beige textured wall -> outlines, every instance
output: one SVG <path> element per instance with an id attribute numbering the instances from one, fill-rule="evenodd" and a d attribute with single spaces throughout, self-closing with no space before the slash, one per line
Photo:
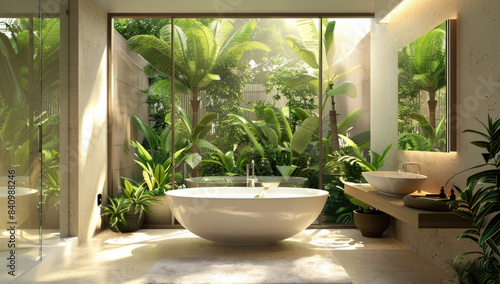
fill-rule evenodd
<path id="1" fill-rule="evenodd" d="M 498 46 L 500 42 L 500 6 L 497 0 L 472 1 L 468 0 L 413 0 L 387 24 L 372 24 L 372 48 L 371 119 L 372 145 L 374 150 L 380 150 L 390 143 L 397 144 L 397 51 L 411 41 L 449 18 L 457 18 L 458 33 L 458 108 L 460 113 L 458 119 L 458 151 L 454 153 L 436 153 L 391 151 L 390 159 L 386 164 L 385 169 L 398 169 L 405 161 L 414 161 L 422 164 L 422 172 L 430 178 L 423 187 L 428 191 L 437 191 L 453 174 L 482 162 L 479 148 L 472 146 L 469 142 L 476 138 L 472 134 L 462 133 L 465 129 L 481 127 L 474 117 L 484 121 L 489 113 L 497 118 L 500 111 L 500 75 L 498 68 L 500 61 Z M 460 230 L 418 230 L 396 223 L 392 231 L 398 239 L 424 256 L 445 267 L 447 259 L 467 250 L 466 241 L 456 242 L 454 240 Z M 377 21 L 389 10 L 394 1 L 380 1 L 375 8 Z M 463 186 L 465 176 L 453 180 L 459 185 Z"/>
<path id="2" fill-rule="evenodd" d="M 343 81 L 351 81 L 356 85 L 357 91 L 357 98 L 350 98 L 344 95 L 340 95 L 335 98 L 337 113 L 339 114 L 338 121 L 339 122 L 354 109 L 359 108 L 363 109 L 363 114 L 359 120 L 356 123 L 351 133 L 353 136 L 361 132 L 368 131 L 370 130 L 370 40 L 371 38 L 369 32 L 358 44 L 351 54 L 339 63 L 340 70 L 344 71 L 358 65 L 363 66 L 363 69 L 356 70 L 340 78 L 337 84 Z M 325 114 L 332 108 L 329 106 L 325 110 Z M 323 125 L 324 129 L 328 129 L 328 125 Z"/>
<path id="3" fill-rule="evenodd" d="M 95 231 L 100 229 L 101 223 L 101 211 L 96 202 L 97 193 L 101 193 L 106 197 L 107 181 L 107 15 L 93 0 L 79 0 L 76 4 L 79 13 L 73 15 L 78 15 L 78 71 L 77 105 L 78 119 L 77 133 L 78 137 L 78 154 L 77 158 L 78 186 L 77 201 L 71 201 L 77 204 L 77 215 L 69 222 L 74 227 L 77 220 L 77 235 L 81 244 L 94 235 Z M 73 209 L 72 215 L 76 213 Z"/>
<path id="4" fill-rule="evenodd" d="M 131 116 L 133 114 L 139 117 L 146 122 L 148 118 L 148 111 L 145 102 L 147 96 L 139 90 L 148 88 L 148 79 L 145 75 L 143 70 L 147 62 L 135 52 L 132 52 L 127 48 L 125 40 L 120 36 L 118 32 L 113 31 L 112 38 L 112 46 L 113 50 L 112 59 L 112 75 L 113 80 L 111 90 L 113 98 L 113 182 L 113 192 L 115 195 L 119 192 L 120 178 L 122 176 L 132 178 L 140 173 L 140 168 L 134 161 L 134 148 L 128 154 L 123 151 L 124 139 L 142 141 L 143 136 L 132 121 Z"/>

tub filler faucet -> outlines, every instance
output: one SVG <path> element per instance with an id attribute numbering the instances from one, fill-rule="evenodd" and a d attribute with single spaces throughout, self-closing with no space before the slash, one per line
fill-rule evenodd
<path id="1" fill-rule="evenodd" d="M 256 184 L 257 179 L 255 176 L 255 163 L 253 159 L 251 162 L 252 172 L 252 174 L 250 178 L 249 168 L 249 164 L 247 164 L 246 171 L 247 188 L 248 187 L 255 187 L 255 182 Z"/>

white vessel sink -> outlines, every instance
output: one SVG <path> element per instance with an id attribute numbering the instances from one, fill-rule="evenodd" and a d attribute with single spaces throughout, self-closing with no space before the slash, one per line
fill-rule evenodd
<path id="1" fill-rule="evenodd" d="M 397 196 L 402 196 L 407 195 L 419 190 L 427 178 L 427 176 L 419 174 L 405 172 L 389 171 L 374 171 L 372 172 L 362 172 L 363 175 L 370 185 L 381 193 L 388 195 Z"/>

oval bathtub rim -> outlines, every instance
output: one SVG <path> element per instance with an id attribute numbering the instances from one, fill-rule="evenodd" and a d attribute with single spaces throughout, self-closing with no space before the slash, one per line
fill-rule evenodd
<path id="1" fill-rule="evenodd" d="M 211 189 L 215 188 L 232 189 L 248 189 L 248 187 L 202 187 L 198 188 L 191 188 L 171 190 L 167 191 L 166 194 L 171 197 L 187 198 L 196 199 L 233 200 L 270 200 L 291 199 L 314 198 L 330 195 L 328 191 L 324 190 L 309 188 L 299 188 L 302 189 L 307 189 L 317 191 L 317 194 L 313 195 L 291 196 L 284 196 L 280 197 L 270 196 L 265 198 L 245 197 L 225 197 L 209 195 L 202 196 L 198 195 L 181 195 L 175 193 L 187 190 L 194 191 L 202 189 Z M 282 190 L 287 188 L 279 187 L 273 187 L 268 190 L 278 189 Z M 288 189 L 299 189 L 295 188 L 291 187 Z"/>

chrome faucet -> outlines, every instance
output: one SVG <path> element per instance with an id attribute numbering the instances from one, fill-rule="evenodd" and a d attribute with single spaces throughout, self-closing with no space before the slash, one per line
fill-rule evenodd
<path id="1" fill-rule="evenodd" d="M 406 167 L 409 165 L 413 165 L 417 166 L 418 170 L 418 172 L 416 173 L 421 174 L 421 168 L 419 164 L 415 162 L 407 162 L 403 164 L 402 167 L 402 171 L 405 172 L 406 172 Z"/>
<path id="2" fill-rule="evenodd" d="M 247 187 L 255 187 L 255 182 L 256 184 L 257 178 L 255 176 L 255 164 L 254 160 L 251 161 L 252 173 L 251 177 L 250 179 L 249 172 L 249 165 L 247 164 L 246 172 L 247 176 Z"/>

